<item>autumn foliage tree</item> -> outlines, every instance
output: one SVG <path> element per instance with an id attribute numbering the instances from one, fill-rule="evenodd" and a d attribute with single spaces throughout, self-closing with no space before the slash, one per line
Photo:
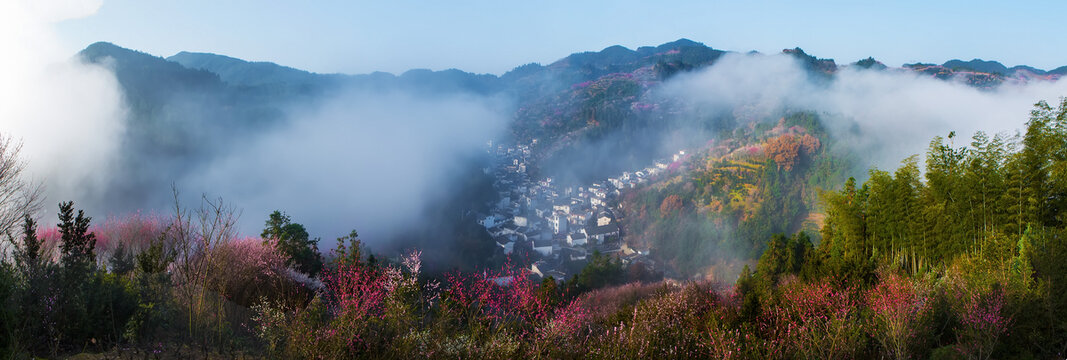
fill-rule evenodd
<path id="1" fill-rule="evenodd" d="M 812 155 L 820 147 L 820 141 L 809 134 L 798 135 L 786 134 L 769 139 L 764 146 L 764 150 L 768 157 L 781 169 L 790 171 L 806 157 Z"/>
<path id="2" fill-rule="evenodd" d="M 683 200 L 677 194 L 673 194 L 666 197 L 662 202 L 659 209 L 660 209 L 661 216 L 665 216 L 664 217 L 673 215 L 681 211 L 684 206 Z"/>

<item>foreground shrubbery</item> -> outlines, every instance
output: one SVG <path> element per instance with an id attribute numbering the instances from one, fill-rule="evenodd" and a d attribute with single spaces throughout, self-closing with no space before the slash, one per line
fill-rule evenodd
<path id="1" fill-rule="evenodd" d="M 962 278 L 975 276 L 951 267 L 928 276 L 912 277 L 883 263 L 870 284 L 858 284 L 831 277 L 804 279 L 794 274 L 781 274 L 780 280 L 764 288 L 750 287 L 751 283 L 764 280 L 768 274 L 754 274 L 733 288 L 704 283 L 627 285 L 599 290 L 557 304 L 549 303 L 540 288 L 521 279 L 500 287 L 500 276 L 522 275 L 521 271 L 486 275 L 450 277 L 446 282 L 418 281 L 417 256 L 408 256 L 404 265 L 373 269 L 360 265 L 343 266 L 327 277 L 325 289 L 307 308 L 294 309 L 266 304 L 257 307 L 258 335 L 269 343 L 269 353 L 281 358 L 697 358 L 825 359 L 832 358 L 1002 358 L 1026 353 L 1041 358 L 1055 355 L 1034 353 L 1025 341 L 1032 334 L 1016 315 L 1022 308 L 1010 305 L 1035 293 L 969 282 Z M 996 277 L 1005 276 L 999 269 L 981 269 L 981 276 Z"/>
<path id="2" fill-rule="evenodd" d="M 1065 253 L 1061 233 L 1029 234 L 1012 257 L 1000 258 L 971 253 L 918 273 L 891 257 L 875 258 L 853 270 L 826 262 L 825 247 L 813 247 L 804 235 L 773 238 L 753 272 L 746 270 L 735 286 L 700 283 L 635 283 L 597 289 L 593 286 L 533 282 L 526 269 L 515 266 L 479 273 L 452 273 L 434 278 L 423 274 L 418 251 L 392 261 L 368 261 L 356 240 L 341 248 L 317 279 L 288 268 L 286 259 L 271 240 L 233 237 L 223 212 L 201 212 L 195 227 L 181 217 L 172 219 L 151 239 L 131 239 L 146 245 L 129 247 L 133 265 L 123 271 L 105 264 L 121 257 L 113 253 L 107 262 L 95 254 L 96 242 L 86 219 L 65 203 L 56 254 L 44 254 L 33 221 L 27 221 L 13 261 L 3 263 L 0 273 L 4 350 L 16 357 L 32 355 L 57 356 L 87 351 L 139 357 L 155 353 L 180 357 L 210 354 L 283 358 L 765 358 L 769 359 L 886 358 L 1001 358 L 1022 355 L 1045 358 L 1058 356 L 1054 335 L 1064 327 L 1063 319 L 1045 316 L 1057 313 L 1050 277 L 1043 276 L 1048 255 Z M 1040 243 L 1041 254 L 1033 254 L 1031 241 Z M 587 273 L 622 273 L 615 269 Z M 612 283 L 600 278 L 597 286 Z"/>
<path id="3" fill-rule="evenodd" d="M 273 239 L 237 238 L 234 232 L 232 212 L 218 203 L 205 202 L 205 206 L 191 216 L 179 208 L 178 216 L 166 217 L 134 215 L 121 219 L 110 219 L 102 226 L 90 227 L 90 218 L 79 211 L 75 214 L 72 203 L 60 204 L 60 224 L 55 228 L 38 229 L 32 218 L 26 217 L 18 241 L 13 235 L 7 240 L 15 246 L 11 256 L 0 262 L 0 320 L 0 354 L 15 356 L 56 356 L 86 351 L 94 352 L 121 349 L 156 352 L 211 351 L 236 353 L 255 352 L 257 339 L 247 330 L 252 313 L 246 308 L 265 298 L 292 306 L 303 306 L 311 297 L 314 281 L 286 267 L 287 258 L 278 251 Z"/>

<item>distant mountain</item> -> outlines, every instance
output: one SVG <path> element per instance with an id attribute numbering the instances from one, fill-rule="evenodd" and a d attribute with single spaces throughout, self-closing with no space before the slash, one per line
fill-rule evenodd
<path id="1" fill-rule="evenodd" d="M 224 81 L 232 85 L 245 86 L 256 86 L 280 84 L 297 87 L 306 86 L 320 86 L 324 84 L 343 80 L 347 76 L 334 74 L 329 75 L 319 74 L 280 65 L 270 62 L 251 62 L 226 56 L 208 53 L 197 53 L 184 51 L 165 59 L 191 69 L 205 70 L 217 74 Z"/>
<path id="2" fill-rule="evenodd" d="M 1009 73 L 1013 73 L 1013 74 L 1021 72 L 1028 72 L 1037 75 L 1045 75 L 1048 73 L 1044 70 L 1035 68 L 1030 66 L 1022 65 L 1018 65 L 1008 69 Z"/>
<path id="3" fill-rule="evenodd" d="M 501 77 L 515 79 L 518 70 L 527 76 L 535 76 L 550 72 L 555 80 L 572 83 L 577 83 L 594 80 L 602 76 L 615 73 L 630 73 L 642 68 L 653 66 L 660 76 L 669 76 L 679 71 L 691 70 L 709 65 L 719 58 L 725 51 L 713 49 L 703 44 L 686 39 L 681 39 L 654 47 L 646 46 L 633 50 L 617 45 L 606 48 L 598 52 L 585 52 L 572 54 L 548 65 L 533 67 L 527 66 L 519 67 Z"/>
<path id="4" fill-rule="evenodd" d="M 855 66 L 866 69 L 883 70 L 887 68 L 887 66 L 871 57 L 866 58 L 851 64 L 851 66 Z"/>
<path id="5" fill-rule="evenodd" d="M 793 49 L 785 49 L 781 52 L 785 54 L 790 55 L 801 61 L 805 65 L 808 70 L 828 75 L 832 74 L 837 71 L 837 66 L 833 59 L 820 59 L 806 53 L 801 48 L 797 47 Z"/>
<path id="6" fill-rule="evenodd" d="M 105 195 L 116 209 L 135 209 L 146 206 L 155 193 L 216 157 L 226 153 L 226 149 L 240 143 L 234 140 L 280 123 L 284 117 L 282 107 L 292 101 L 292 97 L 266 91 L 258 87 L 236 86 L 223 81 L 217 73 L 202 69 L 190 68 L 163 58 L 124 48 L 100 41 L 91 45 L 78 54 L 85 62 L 102 64 L 112 69 L 122 88 L 128 109 L 125 136 L 121 143 L 123 153 L 139 155 L 121 158 L 116 170 L 115 183 L 105 190 Z"/>
<path id="7" fill-rule="evenodd" d="M 973 59 L 967 62 L 953 59 L 955 60 L 950 60 L 941 65 L 943 67 L 955 70 L 969 70 L 992 74 L 1009 75 L 1012 73 L 1007 67 L 1000 63 L 995 61 L 986 61 L 979 59 Z"/>
<path id="8" fill-rule="evenodd" d="M 987 61 L 980 59 L 974 59 L 970 61 L 953 60 L 947 61 L 940 66 L 951 70 L 955 72 L 970 72 L 978 74 L 987 74 L 1004 78 L 1011 78 L 1023 80 L 1038 79 L 1054 79 L 1067 74 L 1067 66 L 1058 67 L 1049 72 L 1047 72 L 1042 69 L 1026 65 L 1019 65 L 1008 67 L 996 61 Z"/>
<path id="9" fill-rule="evenodd" d="M 117 78 L 126 91 L 128 97 L 148 102 L 161 101 L 173 91 L 215 92 L 225 87 L 217 74 L 210 71 L 188 68 L 160 57 L 124 48 L 105 42 L 97 42 L 89 46 L 78 54 L 84 61 L 91 63 L 103 63 L 114 69 Z M 133 105 L 150 105 L 136 100 Z"/>

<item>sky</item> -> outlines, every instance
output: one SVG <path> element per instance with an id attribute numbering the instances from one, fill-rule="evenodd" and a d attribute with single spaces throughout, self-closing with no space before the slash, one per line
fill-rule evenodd
<path id="1" fill-rule="evenodd" d="M 165 57 L 181 51 L 210 52 L 256 61 L 268 61 L 320 73 L 366 73 L 377 71 L 400 73 L 413 68 L 454 69 L 499 75 L 519 65 L 534 62 L 547 64 L 574 52 L 599 50 L 615 44 L 633 48 L 688 38 L 718 49 L 772 53 L 797 46 L 820 58 L 833 58 L 839 63 L 848 63 L 871 56 L 891 66 L 917 62 L 941 63 L 954 58 L 997 60 L 1009 66 L 1025 64 L 1048 70 L 1067 64 L 1067 48 L 1059 42 L 1067 27 L 1061 16 L 1067 12 L 1067 1 L 910 1 L 878 2 L 840 1 L 683 1 L 670 3 L 635 0 L 595 1 L 409 1 L 356 1 L 194 0 L 172 1 L 106 0 L 93 15 L 58 22 L 57 35 L 71 54 L 99 40 Z"/>

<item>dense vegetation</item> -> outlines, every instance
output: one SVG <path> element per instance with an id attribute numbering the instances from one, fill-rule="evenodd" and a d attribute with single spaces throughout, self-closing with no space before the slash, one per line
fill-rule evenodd
<path id="1" fill-rule="evenodd" d="M 833 140 L 823 128 L 818 116 L 808 113 L 793 113 L 775 122 L 755 122 L 737 129 L 722 140 L 710 142 L 702 149 L 670 165 L 666 172 L 648 185 L 626 192 L 621 206 L 627 217 L 626 228 L 635 247 L 651 248 L 654 256 L 669 265 L 669 269 L 681 275 L 709 274 L 721 281 L 732 281 L 740 271 L 741 261 L 758 258 L 771 234 L 801 231 L 817 231 L 817 188 L 830 188 L 845 181 L 853 166 L 849 156 L 834 147 Z"/>

